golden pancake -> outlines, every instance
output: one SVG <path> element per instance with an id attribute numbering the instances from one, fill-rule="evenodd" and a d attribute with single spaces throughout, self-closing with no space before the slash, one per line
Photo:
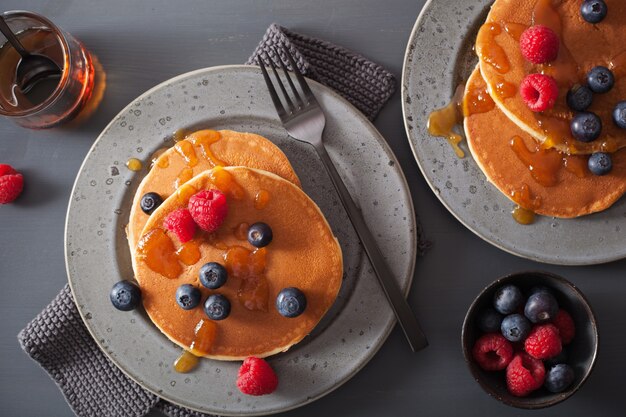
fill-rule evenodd
<path id="1" fill-rule="evenodd" d="M 626 148 L 613 154 L 613 170 L 606 176 L 594 176 L 586 169 L 586 156 L 565 156 L 553 149 L 540 150 L 536 141 L 507 118 L 503 112 L 491 101 L 486 91 L 486 85 L 477 67 L 470 77 L 466 86 L 466 98 L 464 102 L 464 127 L 469 148 L 476 162 L 491 183 L 510 199 L 525 208 L 542 215 L 566 218 L 576 217 L 604 210 L 617 201 L 626 191 Z"/>
<path id="2" fill-rule="evenodd" d="M 149 216 L 142 211 L 140 205 L 141 197 L 148 192 L 155 192 L 165 199 L 170 195 L 183 183 L 202 172 L 217 165 L 226 166 L 245 166 L 270 171 L 300 187 L 300 183 L 288 159 L 278 147 L 264 137 L 250 133 L 243 133 L 227 130 L 218 131 L 210 130 L 201 130 L 191 134 L 171 148 L 160 155 L 137 189 L 131 209 L 127 232 L 131 252 L 135 247 Z"/>
<path id="3" fill-rule="evenodd" d="M 300 188 L 272 173 L 244 167 L 217 167 L 200 174 L 186 183 L 150 216 L 134 256 L 136 277 L 141 287 L 144 308 L 157 327 L 175 343 L 197 355 L 220 360 L 240 360 L 250 356 L 264 357 L 286 350 L 309 334 L 334 302 L 341 286 L 343 270 L 341 249 L 322 213 L 316 205 Z M 186 206 L 189 198 L 199 190 L 220 188 L 227 195 L 228 213 L 225 221 L 214 234 L 196 232 L 194 240 L 182 245 L 175 235 L 162 229 L 164 218 L 175 209 Z M 298 287 L 305 295 L 308 303 L 305 310 L 299 317 L 287 318 L 280 315 L 275 307 L 276 295 L 285 287 Z M 229 272 L 227 283 L 217 290 L 209 290 L 199 283 L 199 268 L 207 262 L 220 262 Z M 211 321 L 202 308 L 205 299 L 214 292 L 226 296 L 232 305 L 230 315 L 222 321 Z M 246 240 L 246 225 L 265 221 L 273 230 L 273 240 L 269 245 L 256 251 Z M 193 310 L 183 310 L 175 300 L 176 289 L 183 284 L 191 284 L 201 289 L 203 301 Z M 263 204 L 258 204 L 254 197 L 264 191 Z"/>
<path id="4" fill-rule="evenodd" d="M 626 98 L 626 47 L 623 42 L 626 31 L 626 0 L 606 0 L 608 7 L 608 15 L 603 21 L 595 25 L 585 22 L 580 15 L 581 0 L 497 0 L 493 5 L 485 23 L 479 32 L 476 42 L 476 50 L 480 58 L 481 72 L 498 107 L 518 126 L 547 147 L 554 147 L 564 152 L 588 154 L 599 151 L 612 152 L 626 146 L 626 131 L 615 126 L 612 120 L 611 113 L 618 102 Z M 599 65 L 606 66 L 615 73 L 615 86 L 606 94 L 594 94 L 593 105 L 588 109 L 601 117 L 603 124 L 602 136 L 591 143 L 579 142 L 571 136 L 570 122 L 574 114 L 566 104 L 566 93 L 575 84 L 586 84 L 586 75 L 590 69 Z M 519 46 L 519 37 L 527 27 L 539 24 L 547 26 L 555 31 L 561 40 L 558 58 L 554 62 L 543 65 L 535 65 L 526 61 L 521 54 Z M 522 81 L 529 73 L 544 73 L 553 76 L 559 85 L 559 97 L 554 108 L 542 113 L 531 112 L 517 92 Z"/>

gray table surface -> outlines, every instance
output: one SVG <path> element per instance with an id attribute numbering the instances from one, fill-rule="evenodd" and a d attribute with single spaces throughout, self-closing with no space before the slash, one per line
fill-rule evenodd
<path id="1" fill-rule="evenodd" d="M 42 369 L 21 351 L 15 336 L 57 293 L 66 281 L 63 247 L 64 220 L 71 187 L 81 162 L 100 131 L 128 102 L 149 88 L 175 75 L 202 67 L 244 62 L 270 23 L 277 22 L 292 29 L 333 41 L 359 52 L 391 69 L 400 79 L 403 56 L 410 31 L 424 2 L 407 0 L 214 0 L 210 1 L 48 0 L 1 0 L 0 10 L 23 9 L 40 12 L 79 38 L 98 56 L 108 75 L 108 86 L 102 104 L 90 122 L 78 128 L 37 131 L 22 129 L 5 119 L 0 119 L 0 163 L 10 163 L 26 174 L 27 189 L 17 204 L 0 207 L 0 353 L 0 416 L 73 416 L 63 397 Z M 500 251 L 474 235 L 451 216 L 433 194 L 419 172 L 404 134 L 399 91 L 384 109 L 375 123 L 396 153 L 408 179 L 418 215 L 427 237 L 435 243 L 427 255 L 418 260 L 410 301 L 429 338 L 430 348 L 413 355 L 397 326 L 375 358 L 363 370 L 341 388 L 310 405 L 284 415 L 293 416 L 341 415 L 346 416 L 451 416 L 519 416 L 526 412 L 504 406 L 487 396 L 472 379 L 464 363 L 460 347 L 460 329 L 466 308 L 481 288 L 499 276 L 519 270 L 542 269 L 566 276 L 585 292 L 596 311 L 601 331 L 601 348 L 595 371 L 580 392 L 564 403 L 533 414 L 544 416 L 623 416 L 626 405 L 624 388 L 626 340 L 623 297 L 626 292 L 625 261 L 600 266 L 571 268 L 537 264 Z"/>

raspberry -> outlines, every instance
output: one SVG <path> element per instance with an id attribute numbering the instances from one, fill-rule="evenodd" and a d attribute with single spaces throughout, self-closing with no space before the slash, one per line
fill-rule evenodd
<path id="1" fill-rule="evenodd" d="M 472 352 L 474 359 L 482 369 L 489 371 L 493 371 L 505 369 L 513 357 L 513 348 L 510 342 L 504 338 L 505 337 L 498 333 L 487 333 L 480 337 L 475 343 Z"/>
<path id="2" fill-rule="evenodd" d="M 541 112 L 553 108 L 558 97 L 559 92 L 557 83 L 552 77 L 542 74 L 530 74 L 525 77 L 520 86 L 520 95 L 528 107 L 534 112 Z"/>
<path id="3" fill-rule="evenodd" d="M 237 385 L 242 393 L 255 396 L 265 395 L 274 392 L 278 384 L 278 379 L 275 373 L 268 363 L 262 359 L 254 357 L 247 357 L 238 372 Z"/>
<path id="4" fill-rule="evenodd" d="M 509 364 L 506 369 L 506 376 L 507 388 L 512 395 L 520 397 L 524 397 L 542 386 L 545 378 L 545 368 L 542 361 L 534 358 L 524 352 L 516 354 Z"/>
<path id="5" fill-rule="evenodd" d="M 24 183 L 22 174 L 19 173 L 9 165 L 4 164 L 0 164 L 0 204 L 6 204 L 15 200 L 22 192 Z"/>
<path id="6" fill-rule="evenodd" d="M 182 208 L 174 211 L 168 214 L 164 221 L 164 228 L 176 234 L 181 243 L 185 243 L 193 238 L 196 231 L 196 225 L 188 209 Z"/>
<path id="7" fill-rule="evenodd" d="M 0 177 L 11 174 L 16 174 L 18 173 L 14 168 L 7 164 L 0 164 Z"/>
<path id="8" fill-rule="evenodd" d="M 553 321 L 554 326 L 558 329 L 562 344 L 565 345 L 569 344 L 573 339 L 575 335 L 575 325 L 573 319 L 567 311 L 560 309 L 557 314 Z"/>
<path id="9" fill-rule="evenodd" d="M 553 61 L 557 58 L 559 50 L 560 42 L 558 35 L 548 27 L 541 25 L 536 25 L 525 30 L 520 37 L 520 50 L 525 59 L 534 64 L 543 64 Z"/>
<path id="10" fill-rule="evenodd" d="M 228 212 L 228 208 L 226 198 L 223 193 L 215 189 L 210 190 L 204 190 L 192 196 L 189 200 L 188 208 L 193 219 L 200 228 L 210 233 L 216 231 L 225 219 Z"/>
<path id="11" fill-rule="evenodd" d="M 537 359 L 547 359 L 558 355 L 562 349 L 561 339 L 559 335 L 559 330 L 552 324 L 543 324 L 534 327 L 525 341 L 525 349 L 528 354 Z"/>

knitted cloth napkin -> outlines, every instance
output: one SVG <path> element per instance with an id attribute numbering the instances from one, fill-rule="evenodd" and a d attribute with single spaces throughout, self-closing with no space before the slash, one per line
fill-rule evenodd
<path id="1" fill-rule="evenodd" d="M 203 417 L 207 415 L 174 405 L 145 390 L 122 373 L 104 354 L 91 337 L 78 312 L 67 284 L 51 303 L 17 336 L 24 351 L 43 367 L 60 388 L 73 411 L 80 417 L 142 417 L 155 407 L 169 417 Z M 254 64 L 261 57 L 265 62 L 267 57 L 280 65 L 273 48 L 287 47 L 294 57 L 299 70 L 308 76 L 332 88 L 348 100 L 370 119 L 374 118 L 395 90 L 395 80 L 392 74 L 380 66 L 359 55 L 333 44 L 292 32 L 273 23 L 268 29 L 252 56 L 248 59 L 247 64 Z"/>

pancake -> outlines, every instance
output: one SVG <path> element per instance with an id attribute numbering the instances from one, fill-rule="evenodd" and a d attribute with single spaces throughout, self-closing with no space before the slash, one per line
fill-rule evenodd
<path id="1" fill-rule="evenodd" d="M 476 50 L 480 58 L 481 71 L 499 108 L 519 127 L 547 147 L 554 147 L 564 152 L 588 154 L 599 151 L 613 152 L 626 146 L 626 132 L 613 124 L 611 113 L 615 105 L 626 98 L 626 51 L 623 40 L 626 33 L 626 0 L 606 0 L 608 7 L 608 15 L 603 21 L 595 25 L 585 22 L 580 15 L 580 1 L 570 0 L 496 0 L 477 38 Z M 607 66 L 615 73 L 616 82 L 612 90 L 604 94 L 594 94 L 594 101 L 589 110 L 601 117 L 603 124 L 602 136 L 591 143 L 579 142 L 572 137 L 569 125 L 574 114 L 566 104 L 566 93 L 575 83 L 586 84 L 586 75 L 590 69 L 599 65 Z M 534 65 L 526 61 L 521 54 L 519 46 L 519 35 L 531 24 L 542 24 L 554 30 L 562 41 L 557 60 L 547 65 Z M 535 113 L 530 110 L 517 92 L 522 81 L 527 74 L 541 72 L 554 76 L 559 86 L 560 95 L 554 108 L 542 113 Z"/>
<path id="2" fill-rule="evenodd" d="M 217 165 L 228 166 L 245 166 L 272 172 L 300 187 L 300 182 L 288 159 L 278 147 L 264 137 L 250 133 L 243 133 L 227 130 L 216 131 L 212 130 L 200 130 L 189 135 L 183 140 L 159 156 L 153 167 L 144 178 L 137 189 L 131 209 L 127 231 L 131 252 L 135 247 L 149 216 L 142 211 L 140 205 L 141 197 L 148 192 L 155 192 L 165 199 L 175 191 L 178 186 L 200 173 Z"/>
<path id="3" fill-rule="evenodd" d="M 134 257 L 136 278 L 141 288 L 144 308 L 156 326 L 172 341 L 195 355 L 220 360 L 241 360 L 249 356 L 264 357 L 284 351 L 310 333 L 334 302 L 341 284 L 343 271 L 341 249 L 322 213 L 316 205 L 300 188 L 272 173 L 243 167 L 217 167 L 212 170 L 203 172 L 186 183 L 150 216 Z M 160 229 L 167 214 L 187 204 L 188 198 L 199 190 L 216 188 L 216 181 L 227 196 L 228 212 L 226 220 L 214 234 L 197 233 L 193 241 L 184 244 L 188 266 L 174 259 L 180 270 L 168 277 L 154 271 L 154 262 L 173 255 L 173 250 L 182 247 L 175 235 Z M 296 287 L 303 291 L 307 299 L 307 308 L 299 317 L 285 318 L 278 313 L 274 305 L 278 292 L 285 287 Z M 273 241 L 251 257 L 249 252 L 254 249 L 238 231 L 242 223 L 252 224 L 259 221 L 267 223 L 273 229 Z M 229 269 L 229 276 L 225 285 L 217 290 L 208 290 L 199 283 L 198 274 L 200 267 L 207 262 L 219 262 Z M 231 314 L 222 321 L 210 321 L 203 311 L 202 304 L 211 293 L 221 293 L 231 301 Z M 202 290 L 202 303 L 192 310 L 184 310 L 177 305 L 175 298 L 176 289 L 183 284 L 193 284 Z M 168 252 L 162 244 L 160 256 L 146 255 L 146 236 L 157 236 L 174 245 Z M 213 329 L 216 333 L 215 340 L 201 348 L 195 334 L 199 325 Z M 268 198 L 262 208 L 255 204 L 255 195 L 264 189 Z M 253 298 L 254 289 L 261 293 L 264 282 L 268 285 L 267 296 Z M 201 252 L 198 260 L 192 257 L 195 247 Z M 265 301 L 267 311 L 247 309 L 260 308 Z M 243 271 L 255 270 L 247 279 Z M 247 298 L 247 307 L 241 302 Z"/>
<path id="4" fill-rule="evenodd" d="M 613 156 L 613 170 L 607 176 L 594 176 L 586 169 L 573 169 L 586 166 L 586 158 L 582 156 L 565 156 L 570 165 L 571 171 L 563 166 L 564 157 L 554 149 L 539 151 L 537 142 L 530 136 L 507 118 L 503 112 L 491 102 L 490 106 L 485 83 L 477 66 L 466 84 L 466 100 L 464 104 L 464 127 L 469 148 L 473 157 L 489 181 L 511 200 L 529 210 L 542 215 L 565 218 L 576 217 L 607 209 L 626 192 L 626 149 L 618 150 Z M 516 142 L 523 158 L 540 161 L 544 169 L 550 170 L 549 175 L 541 175 L 541 181 L 549 186 L 540 184 L 529 167 L 528 160 L 524 163 L 510 144 L 513 138 L 517 138 Z M 479 105 L 476 97 L 482 97 Z"/>

